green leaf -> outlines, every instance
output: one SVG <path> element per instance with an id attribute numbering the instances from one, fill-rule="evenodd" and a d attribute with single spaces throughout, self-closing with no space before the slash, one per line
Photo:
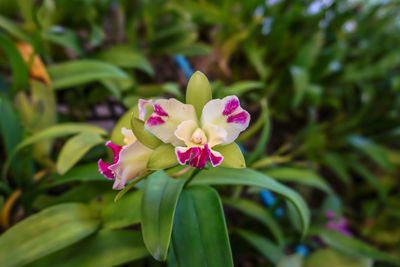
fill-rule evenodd
<path id="1" fill-rule="evenodd" d="M 71 61 L 48 66 L 48 71 L 51 78 L 54 89 L 63 89 L 93 82 L 98 81 L 102 79 L 109 78 L 128 78 L 127 74 L 123 71 L 117 67 L 108 63 L 103 62 L 94 60 L 78 60 L 74 61 Z"/>
<path id="2" fill-rule="evenodd" d="M 250 231 L 239 229 L 235 229 L 234 233 L 236 233 L 248 242 L 260 253 L 267 259 L 271 261 L 272 263 L 277 264 L 281 258 L 285 255 L 283 250 L 276 245 L 271 241 L 264 237 L 260 235 Z"/>
<path id="3" fill-rule="evenodd" d="M 333 153 L 324 153 L 323 159 L 325 164 L 329 166 L 341 180 L 345 183 L 349 183 L 351 179 L 351 178 L 347 170 L 347 166 L 346 166 L 345 162 L 340 155 Z"/>
<path id="4" fill-rule="evenodd" d="M 299 183 L 307 185 L 312 186 L 328 193 L 332 192 L 329 186 L 322 177 L 321 177 L 316 173 L 311 170 L 307 169 L 303 169 L 294 167 L 280 167 L 276 168 L 270 169 L 262 172 L 269 176 L 280 181 L 287 182 L 292 182 Z"/>
<path id="5" fill-rule="evenodd" d="M 358 161 L 354 159 L 348 159 L 348 163 L 351 169 L 356 173 L 368 183 L 376 190 L 381 201 L 386 202 L 387 200 L 387 194 L 385 189 L 380 182 L 374 175 L 370 170 L 365 167 Z"/>
<path id="6" fill-rule="evenodd" d="M 282 230 L 280 226 L 275 219 L 265 207 L 260 206 L 260 205 L 248 200 L 244 199 L 223 199 L 223 203 L 237 209 L 246 215 L 251 217 L 259 221 L 263 224 L 269 229 L 273 236 L 280 246 L 284 246 L 284 238 Z"/>
<path id="7" fill-rule="evenodd" d="M 95 234 L 73 245 L 34 262 L 29 266 L 36 267 L 46 266 L 69 267 L 88 267 L 111 266 L 117 266 L 146 257 L 149 254 L 143 244 L 140 232 L 128 230 L 102 230 Z"/>
<path id="8" fill-rule="evenodd" d="M 168 144 L 161 144 L 161 145 L 157 147 L 151 155 L 147 165 L 147 168 L 151 170 L 157 170 L 169 168 L 174 166 L 178 164 L 178 162 L 177 157 L 175 153 L 175 149 L 172 145 Z"/>
<path id="9" fill-rule="evenodd" d="M 5 177 L 9 166 L 12 160 L 16 153 L 22 149 L 39 141 L 46 140 L 69 135 L 84 132 L 88 132 L 103 135 L 107 134 L 107 132 L 101 128 L 93 125 L 82 123 L 63 123 L 53 126 L 49 127 L 25 139 L 15 147 L 13 151 L 10 154 L 4 166 L 3 172 L 3 176 Z"/>
<path id="10" fill-rule="evenodd" d="M 56 164 L 57 171 L 61 176 L 65 173 L 77 163 L 89 150 L 95 146 L 104 142 L 104 140 L 99 134 L 88 132 L 83 132 L 71 138 L 65 143 L 60 152 Z"/>
<path id="11" fill-rule="evenodd" d="M 11 20 L 3 16 L 0 16 L 0 28 L 4 29 L 4 30 L 17 39 L 21 40 L 22 41 L 30 43 L 31 41 L 31 37 L 24 31 L 22 29 L 19 25 L 16 24 Z"/>
<path id="12" fill-rule="evenodd" d="M 223 146 L 217 146 L 213 148 L 215 150 L 221 153 L 224 157 L 223 162 L 222 160 L 221 166 L 232 168 L 245 168 L 246 166 L 245 160 L 241 151 L 239 147 L 236 143 L 231 143 L 231 144 Z"/>
<path id="13" fill-rule="evenodd" d="M 0 262 L 5 266 L 22 266 L 70 245 L 86 237 L 98 229 L 100 223 L 97 212 L 85 204 L 63 204 L 51 207 L 31 216 L 15 225 L 3 234 L 0 238 Z"/>
<path id="14" fill-rule="evenodd" d="M 301 103 L 304 97 L 306 92 L 309 85 L 309 75 L 308 71 L 304 68 L 297 66 L 292 66 L 290 69 L 290 73 L 291 73 L 294 86 L 294 95 L 292 103 L 292 105 L 294 108 L 298 107 Z"/>
<path id="15" fill-rule="evenodd" d="M 225 92 L 223 92 L 227 95 L 230 95 L 234 94 L 235 95 L 240 96 L 247 92 L 251 90 L 259 89 L 263 89 L 265 86 L 264 82 L 258 81 L 239 81 L 241 82 L 237 82 L 229 86 Z"/>
<path id="16" fill-rule="evenodd" d="M 145 129 L 143 121 L 142 121 L 138 119 L 132 115 L 131 120 L 131 127 L 134 134 L 138 140 L 139 142 L 148 147 L 151 149 L 155 149 L 162 144 L 161 140 L 160 140 L 152 134 Z"/>
<path id="17" fill-rule="evenodd" d="M 350 257 L 346 255 L 331 249 L 319 249 L 313 253 L 306 259 L 304 263 L 304 267 L 317 267 L 324 266 L 329 262 L 329 266 L 336 267 L 344 267 L 342 266 L 351 267 L 369 267 L 373 265 L 373 262 L 368 258 Z"/>
<path id="18" fill-rule="evenodd" d="M 248 158 L 248 163 L 252 163 L 265 153 L 266 147 L 268 143 L 270 135 L 271 130 L 271 126 L 269 110 L 268 104 L 266 99 L 262 99 L 261 102 L 262 115 L 259 117 L 264 119 L 263 123 L 264 125 L 260 136 L 258 140 L 257 144 L 254 149 L 251 153 Z"/>
<path id="19" fill-rule="evenodd" d="M 60 175 L 55 175 L 51 176 L 51 180 L 55 182 L 49 184 L 47 184 L 43 187 L 48 188 L 68 183 L 80 181 L 79 182 L 103 181 L 104 181 L 105 177 L 99 172 L 99 168 L 97 163 L 91 163 L 89 164 L 88 164 L 76 166 L 68 171 L 66 174 Z"/>
<path id="20" fill-rule="evenodd" d="M 171 236 L 174 215 L 179 196 L 185 182 L 185 179 L 175 179 L 170 177 L 163 171 L 157 171 L 148 177 L 145 184 L 141 207 L 141 221 L 143 237 L 145 244 L 147 248 L 154 258 L 160 261 L 165 261 L 167 257 Z"/>
<path id="21" fill-rule="evenodd" d="M 154 75 L 154 71 L 152 67 L 145 56 L 138 51 L 134 51 L 132 48 L 123 46 L 118 46 L 101 52 L 95 57 L 98 59 L 109 63 L 119 67 L 126 68 L 135 68 L 141 70 L 145 72 L 149 75 L 153 77 Z"/>
<path id="22" fill-rule="evenodd" d="M 11 68 L 13 77 L 13 81 L 12 86 L 13 84 L 14 91 L 22 90 L 26 90 L 29 85 L 29 75 L 28 70 L 19 51 L 13 42 L 6 36 L 0 32 L 0 49 L 4 51 L 5 55 L 6 55 Z"/>
<path id="23" fill-rule="evenodd" d="M 3 140 L 3 143 L 5 148 L 5 152 L 10 153 L 13 149 L 21 141 L 22 137 L 22 130 L 21 125 L 19 122 L 19 118 L 13 106 L 11 101 L 6 97 L 4 95 L 0 95 L 0 134 Z"/>
<path id="24" fill-rule="evenodd" d="M 107 201 L 101 211 L 102 211 L 103 224 L 102 227 L 108 229 L 116 229 L 126 227 L 140 222 L 141 216 L 141 203 L 143 192 L 142 190 L 137 190 L 128 194 L 124 198 L 117 202 L 111 201 Z"/>
<path id="25" fill-rule="evenodd" d="M 212 99 L 212 93 L 211 89 L 210 84 L 206 76 L 200 71 L 196 71 L 192 76 L 189 81 L 187 86 L 186 95 L 186 103 L 194 106 L 198 118 L 200 118 L 202 113 L 203 108 L 206 103 Z"/>
<path id="26" fill-rule="evenodd" d="M 80 46 L 78 38 L 76 34 L 73 30 L 63 27 L 62 31 L 61 32 L 58 28 L 54 27 L 49 29 L 43 33 L 42 37 L 44 39 L 54 43 L 65 47 L 70 49 L 75 52 L 78 56 L 83 57 L 84 53 Z"/>
<path id="27" fill-rule="evenodd" d="M 346 236 L 333 230 L 329 230 L 321 229 L 319 232 L 319 236 L 323 242 L 335 249 L 345 254 L 351 255 L 355 257 L 362 257 L 371 258 L 375 260 L 379 260 L 394 263 L 392 264 L 400 265 L 399 259 L 394 258 L 382 252 L 359 240 L 352 237 Z"/>
<path id="28" fill-rule="evenodd" d="M 243 185 L 254 186 L 264 188 L 272 191 L 283 196 L 293 203 L 297 210 L 298 211 L 302 226 L 302 234 L 304 237 L 309 227 L 310 217 L 310 212 L 304 200 L 298 193 L 267 176 L 259 172 L 249 169 L 232 169 L 221 167 L 217 167 L 209 170 L 205 170 L 199 173 L 191 182 L 191 184 L 229 185 Z"/>
<path id="29" fill-rule="evenodd" d="M 357 148 L 383 168 L 387 170 L 393 170 L 393 166 L 389 159 L 389 153 L 387 149 L 386 148 L 375 143 L 373 141 L 363 137 L 359 136 L 352 135 L 347 138 L 348 143 Z"/>
<path id="30" fill-rule="evenodd" d="M 228 234 L 221 202 L 217 192 L 213 188 L 205 186 L 190 186 L 182 191 L 180 198 L 176 209 L 172 236 L 174 252 L 178 266 L 182 266 L 201 267 L 205 266 L 212 267 L 226 267 L 233 266 Z"/>
<path id="31" fill-rule="evenodd" d="M 279 262 L 278 261 L 277 267 L 302 267 L 303 257 L 302 255 L 296 253 L 291 255 L 282 257 Z"/>

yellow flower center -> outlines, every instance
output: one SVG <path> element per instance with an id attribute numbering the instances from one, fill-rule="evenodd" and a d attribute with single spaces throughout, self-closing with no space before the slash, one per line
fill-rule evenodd
<path id="1" fill-rule="evenodd" d="M 192 142 L 199 145 L 205 145 L 203 144 L 207 143 L 207 138 L 204 132 L 204 131 L 199 128 L 197 128 L 193 133 L 191 139 Z"/>

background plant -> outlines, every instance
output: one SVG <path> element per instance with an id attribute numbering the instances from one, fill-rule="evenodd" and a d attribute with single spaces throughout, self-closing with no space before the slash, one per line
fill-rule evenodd
<path id="1" fill-rule="evenodd" d="M 31 224 L 61 232 L 74 228 L 81 230 L 62 240 L 53 240 L 57 232 L 49 232 L 40 242 L 54 249 L 30 258 L 14 257 L 22 260 L 19 265 L 41 258 L 42 263 L 60 259 L 85 247 L 90 249 L 73 260 L 88 264 L 116 265 L 140 259 L 143 265 L 152 262 L 143 245 L 140 234 L 129 227 L 140 222 L 138 199 L 142 198 L 140 189 L 130 192 L 114 204 L 115 193 L 110 191 L 110 184 L 97 173 L 96 158 L 108 155 L 102 144 L 109 139 L 121 143 L 120 126 L 129 124 L 130 114 L 138 98 L 173 96 L 181 100 L 186 78 L 174 62 L 174 55 L 186 55 L 194 69 L 200 69 L 211 79 L 214 98 L 233 94 L 238 95 L 252 114 L 252 125 L 240 138 L 246 154 L 247 166 L 290 186 L 300 193 L 310 206 L 312 228 L 301 242 L 298 222 L 292 206 L 278 196 L 269 208 L 264 207 L 265 198 L 257 187 L 217 187 L 225 208 L 234 260 L 239 265 L 273 264 L 290 260 L 301 261 L 301 256 L 286 256 L 296 252 L 298 243 L 305 245 L 312 254 L 304 259 L 304 264 L 317 265 L 320 259 L 332 258 L 332 263 L 346 261 L 365 266 L 375 260 L 386 265 L 389 256 L 371 248 L 371 246 L 396 256 L 399 252 L 399 194 L 397 177 L 399 170 L 399 53 L 399 4 L 395 1 L 250 1 L 36 1 L 4 1 L 0 4 L 1 97 L 0 107 L 2 178 L 0 185 L 3 230 L 19 221 L 32 220 Z M 346 216 L 353 237 L 345 238 L 324 228 L 329 219 L 325 217 L 326 211 L 334 211 L 337 220 Z M 45 218 L 59 215 L 77 219 L 61 228 L 56 221 L 46 223 Z M 43 66 L 38 68 L 28 47 L 41 58 Z M 319 237 L 327 247 L 322 249 L 314 236 Z M 243 247 L 242 239 L 247 240 L 250 245 Z M 116 120 L 123 115 L 110 134 Z"/>

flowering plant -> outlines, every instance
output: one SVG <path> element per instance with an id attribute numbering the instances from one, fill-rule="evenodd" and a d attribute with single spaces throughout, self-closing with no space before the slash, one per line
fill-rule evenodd
<path id="1" fill-rule="evenodd" d="M 164 169 L 177 164 L 186 165 L 203 169 L 209 161 L 213 167 L 221 165 L 237 168 L 245 167 L 242 153 L 234 142 L 240 133 L 248 127 L 250 119 L 250 114 L 240 106 L 239 99 L 235 96 L 228 96 L 222 99 L 211 99 L 211 89 L 207 78 L 200 72 L 196 72 L 189 81 L 185 104 L 173 98 L 154 100 L 139 100 L 138 109 L 138 117 L 132 116 L 132 131 L 122 127 L 122 133 L 125 137 L 123 146 L 119 146 L 109 141 L 105 144 L 113 150 L 114 159 L 112 164 L 107 164 L 101 158 L 98 163 L 100 172 L 109 179 L 115 179 L 113 189 L 123 189 L 125 184 L 143 173 L 148 169 Z"/>

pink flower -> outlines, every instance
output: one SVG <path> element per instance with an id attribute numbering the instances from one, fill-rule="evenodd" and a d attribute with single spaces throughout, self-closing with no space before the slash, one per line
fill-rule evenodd
<path id="1" fill-rule="evenodd" d="M 147 163 L 153 150 L 140 143 L 136 138 L 131 130 L 122 127 L 122 132 L 125 137 L 124 140 L 125 146 L 119 146 L 109 141 L 105 144 L 113 150 L 114 156 L 112 164 L 107 164 L 101 159 L 98 161 L 99 171 L 106 177 L 110 179 L 114 179 L 113 189 L 120 190 L 124 188 L 126 183 L 132 180 L 146 171 Z"/>

